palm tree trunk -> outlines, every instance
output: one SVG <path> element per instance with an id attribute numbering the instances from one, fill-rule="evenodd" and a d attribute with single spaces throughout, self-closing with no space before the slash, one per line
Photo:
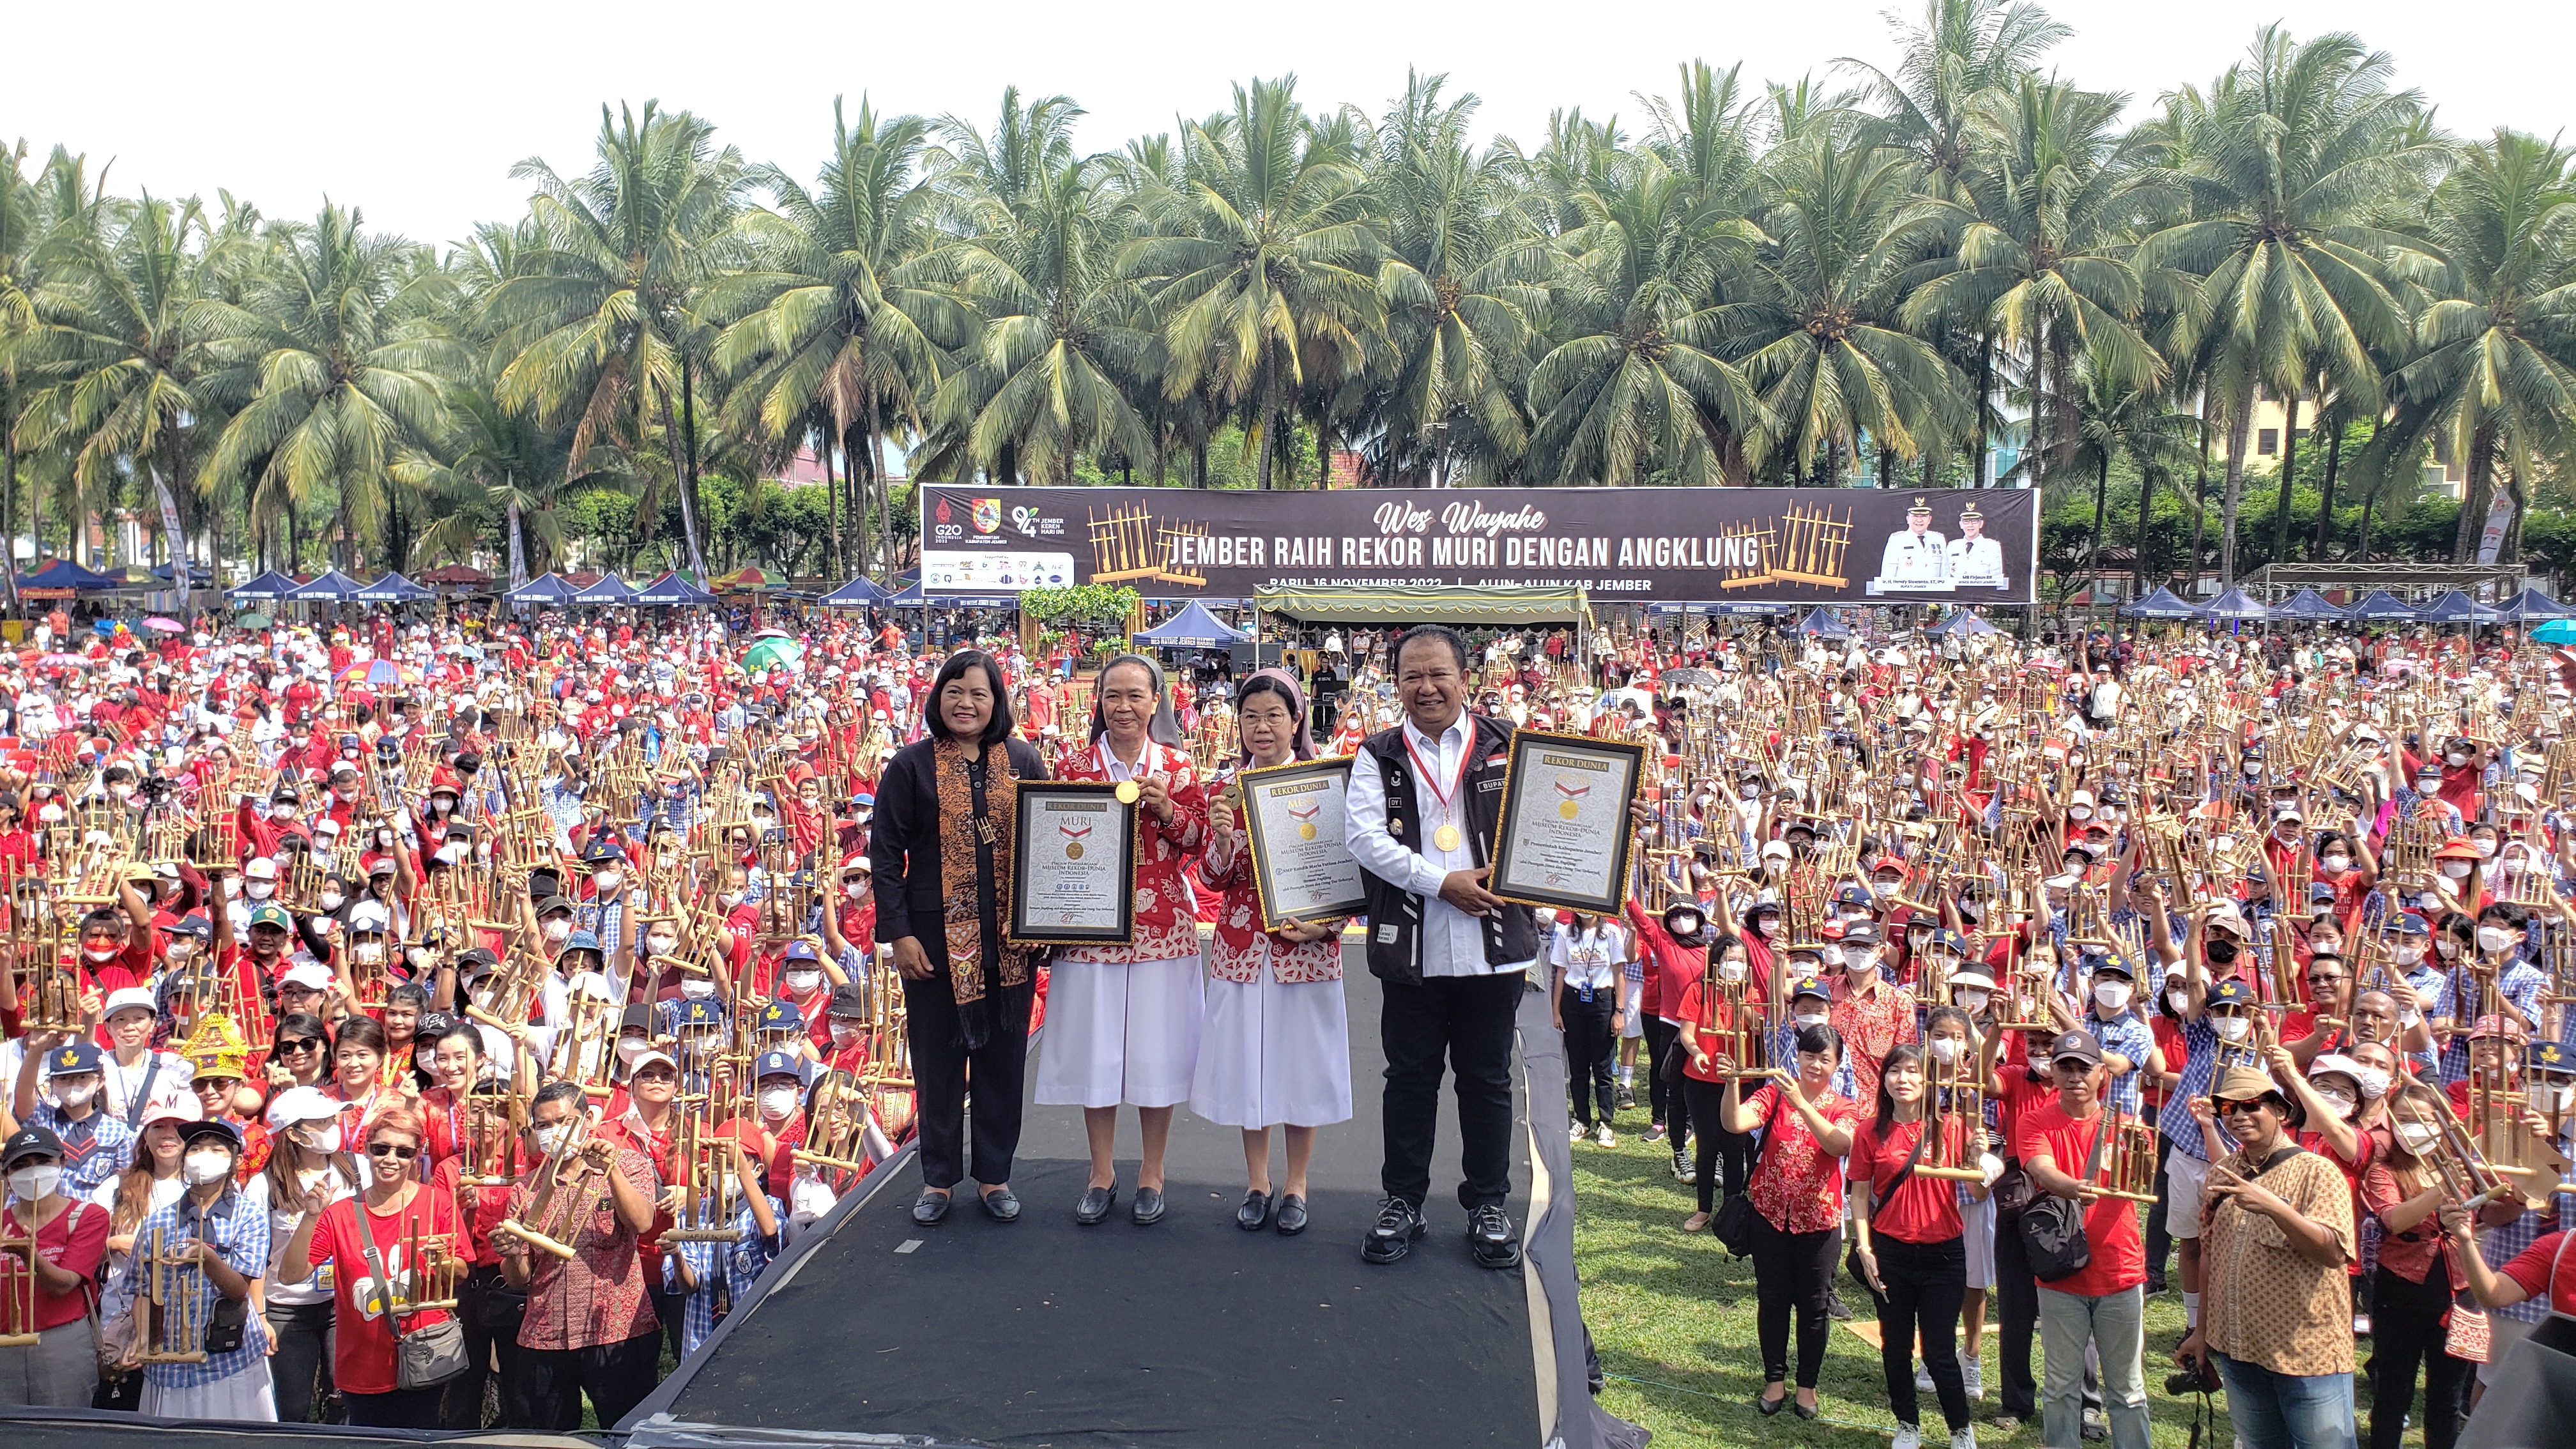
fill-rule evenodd
<path id="1" fill-rule="evenodd" d="M 2107 482 L 2110 469 L 2110 448 L 2106 445 L 2099 453 L 2095 494 L 2095 510 L 2088 563 L 2091 580 L 2090 588 L 2098 605 L 2099 586 L 2102 575 L 2100 560 L 2107 508 Z"/>
<path id="2" fill-rule="evenodd" d="M 841 537 L 838 508 L 838 491 L 833 460 L 834 446 L 828 433 L 818 433 L 819 451 L 825 473 L 827 520 L 823 571 L 837 580 L 842 572 Z"/>
<path id="3" fill-rule="evenodd" d="M 2293 386 L 2287 401 L 2283 443 L 2283 456 L 2278 475 L 2271 562 L 2285 564 L 2288 560 L 2288 543 L 2292 495 L 2294 490 L 2301 388 Z"/>
<path id="4" fill-rule="evenodd" d="M 684 473 L 678 445 L 672 442 L 677 432 L 667 388 L 656 387 L 654 391 L 659 402 L 666 439 L 670 451 L 675 485 L 681 506 L 685 546 L 691 571 L 702 586 L 707 578 L 700 539 L 694 491 Z"/>
<path id="5" fill-rule="evenodd" d="M 1273 461 L 1275 446 L 1274 432 L 1279 412 L 1277 375 L 1274 367 L 1267 371 L 1264 379 L 1260 414 L 1256 426 L 1258 454 L 1258 488 L 1264 492 L 1272 489 Z"/>
<path id="6" fill-rule="evenodd" d="M 1882 445 L 1878 451 L 1877 487 L 1884 491 L 1892 486 L 1895 454 L 1893 448 Z"/>
<path id="7" fill-rule="evenodd" d="M 524 586 L 527 581 L 521 504 L 515 488 L 514 470 L 505 470 L 505 486 L 511 495 L 507 508 L 507 535 L 510 588 L 514 590 Z"/>
<path id="8" fill-rule="evenodd" d="M 1992 484 L 1988 466 L 1990 404 L 1993 368 L 1993 344 L 1991 335 L 1980 335 L 1974 430 L 1974 456 L 1972 462 L 1972 485 L 1982 489 Z"/>
<path id="9" fill-rule="evenodd" d="M 2483 529 L 2483 519 L 2490 506 L 2488 476 L 2492 468 L 2494 448 L 2494 434 L 2491 426 L 2481 423 L 2473 431 L 2464 486 L 2462 507 L 2455 533 L 2453 564 L 2470 562 Z"/>
<path id="10" fill-rule="evenodd" d="M 2130 591 L 2133 600 L 2146 592 L 2148 539 L 2156 481 L 2156 469 L 2151 465 L 2142 467 L 2137 527 L 2134 532 L 2134 556 Z"/>
<path id="11" fill-rule="evenodd" d="M 2329 434 L 2327 459 L 2324 475 L 2318 525 L 2311 555 L 2311 561 L 2323 562 L 2332 539 L 2332 522 L 2341 444 L 2342 426 L 2339 420 Z"/>
<path id="12" fill-rule="evenodd" d="M 2235 549 L 2236 527 L 2244 482 L 2244 465 L 2253 405 L 2254 384 L 2250 376 L 2241 389 L 2228 424 L 2227 455 L 2221 517 L 2220 568 L 2222 589 L 2233 585 L 2235 578 Z"/>
<path id="13" fill-rule="evenodd" d="M 687 465 L 686 496 L 694 507 L 694 516 L 703 516 L 703 501 L 699 496 L 699 460 L 694 415 L 693 370 L 684 350 L 681 354 L 682 407 Z M 700 584 L 704 585 L 704 567 L 700 553 L 700 541 L 695 537 L 693 524 L 692 555 L 700 573 Z"/>
<path id="14" fill-rule="evenodd" d="M 2523 518 L 2526 510 L 2526 502 L 2521 485 L 2518 468 L 2508 465 L 2503 474 L 2502 485 L 2506 496 L 2513 506 L 2499 550 L 2497 562 L 2510 565 L 2518 561 Z"/>
<path id="15" fill-rule="evenodd" d="M 15 398 L 14 386 L 0 390 L 0 578 L 5 578 L 6 606 L 14 613 L 20 606 L 16 581 L 15 541 L 17 530 L 16 496 L 17 492 L 17 457 L 14 446 Z"/>
<path id="16" fill-rule="evenodd" d="M 2208 479 L 2208 450 L 2210 442 L 2207 389 L 2205 382 L 2199 390 L 2196 405 L 2198 439 L 2197 443 L 2193 533 L 2190 563 L 2192 578 L 2186 592 L 2196 593 L 2199 573 L 2203 565 L 2203 550 L 2205 542 L 2206 498 Z"/>

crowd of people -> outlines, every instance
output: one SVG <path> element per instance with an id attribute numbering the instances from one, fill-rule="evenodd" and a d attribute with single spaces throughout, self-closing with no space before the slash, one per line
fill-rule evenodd
<path id="1" fill-rule="evenodd" d="M 1308 668 L 1172 675 L 1149 653 L 1084 666 L 1002 641 L 933 658 L 867 621 L 815 621 L 788 657 L 744 668 L 745 623 L 680 613 L 674 622 L 369 616 L 338 625 L 97 632 L 0 661 L 0 1030 L 0 1402 L 121 1408 L 174 1417 L 550 1431 L 626 1415 L 872 1167 L 918 1135 L 917 1224 L 941 1225 L 961 1184 L 995 1223 L 1022 1216 L 1011 1182 L 1024 1098 L 1083 1110 L 1092 1165 L 1074 1220 L 1160 1222 L 1176 1109 L 1243 1134 L 1243 1230 L 1301 1234 L 1318 1134 L 1352 1116 L 1344 940 L 1382 994 L 1384 1196 L 1357 1246 L 1390 1268 L 1427 1232 L 1441 1088 L 1454 1079 L 1462 1225 L 1477 1263 L 1521 1262 L 1509 1201 L 1514 1029 L 1530 991 L 1564 1035 L 1570 1136 L 1609 1145 L 1635 1112 L 1695 1201 L 1677 1225 L 1754 1259 L 1763 1412 L 1814 1418 L 1828 1323 L 1868 1299 L 1903 1449 L 1921 1442 L 1926 1393 L 1955 1447 L 1974 1444 L 1988 1320 L 2000 1337 L 1999 1427 L 2036 1419 L 2051 1449 L 2148 1443 L 2144 1299 L 2178 1291 L 2188 1324 L 2175 1382 L 2222 1389 L 2245 1444 L 2395 1446 L 2417 1403 L 2427 1449 L 2447 1449 L 2518 1331 L 2576 1292 L 2558 1249 L 2576 1095 L 2576 763 L 2565 661 L 2518 641 L 2427 634 L 1836 640 L 1762 633 L 1616 633 L 1586 660 L 1561 636 L 1333 632 Z M 1525 728 L 1649 743 L 1629 898 L 1615 914 L 1550 913 L 1488 889 L 1511 732 Z M 1016 779 L 1115 783 L 1139 821 L 1130 940 L 1045 950 L 1012 938 Z M 1361 917 L 1263 925 L 1235 772 L 1326 755 L 1351 757 L 1346 837 L 1368 895 Z"/>

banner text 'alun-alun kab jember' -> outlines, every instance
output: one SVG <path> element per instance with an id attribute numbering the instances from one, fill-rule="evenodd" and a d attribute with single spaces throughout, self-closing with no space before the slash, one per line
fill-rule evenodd
<path id="1" fill-rule="evenodd" d="M 2024 491 L 1715 488 L 1252 491 L 1145 488 L 969 487 L 922 485 L 923 584 L 928 595 L 988 595 L 1089 583 L 1129 585 L 1148 598 L 1248 598 L 1256 587 L 1354 588 L 1468 583 L 1585 588 L 1596 602 L 2031 603 L 2036 569 L 2034 495 Z"/>

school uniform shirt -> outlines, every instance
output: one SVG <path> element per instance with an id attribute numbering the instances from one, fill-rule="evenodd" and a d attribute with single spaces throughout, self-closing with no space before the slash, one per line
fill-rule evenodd
<path id="1" fill-rule="evenodd" d="M 1131 944 L 1084 947 L 1064 952 L 1060 959 L 1069 962 L 1147 962 L 1195 955 L 1200 951 L 1194 900 L 1184 876 L 1185 869 L 1205 845 L 1208 804 L 1188 753 L 1149 740 L 1135 768 L 1114 758 L 1104 740 L 1087 751 L 1068 752 L 1055 776 L 1062 781 L 1121 781 L 1160 777 L 1174 808 L 1170 822 L 1164 822 L 1139 806 L 1135 812 L 1134 935 Z"/>
<path id="2" fill-rule="evenodd" d="M 2040 1286 L 2079 1296 L 2102 1297 L 2144 1283 L 2146 1272 L 2139 1216 L 2131 1202 L 2106 1195 L 2098 1197 L 2085 1209 L 2084 1219 L 2091 1257 L 2087 1266 L 2075 1274 Z M 2053 1100 L 2024 1113 L 2015 1127 L 2016 1154 L 2025 1166 L 2041 1155 L 2048 1156 L 2061 1174 L 2084 1181 L 2097 1137 L 2109 1128 L 2110 1113 L 2098 1106 L 2092 1118 L 2078 1122 Z"/>
<path id="3" fill-rule="evenodd" d="M 1754 1206 L 1774 1228 L 1787 1234 L 1830 1231 L 1840 1224 L 1843 1214 L 1843 1166 L 1840 1159 L 1823 1153 L 1804 1117 L 1787 1103 L 1778 1084 L 1767 1085 L 1744 1103 L 1766 1128 L 1756 1169 L 1748 1188 Z M 1858 1106 L 1849 1098 L 1829 1093 L 1811 1103 L 1829 1125 L 1850 1129 L 1861 1119 Z"/>
<path id="4" fill-rule="evenodd" d="M 0 1334 L 36 1333 L 82 1320 L 89 1311 L 89 1286 L 95 1279 L 106 1248 L 112 1214 L 87 1201 L 73 1200 L 34 1233 L 36 1254 L 42 1259 L 82 1280 L 69 1293 L 55 1294 L 40 1282 L 34 1285 L 32 1318 L 20 1317 L 28 1287 L 20 1279 L 31 1270 L 14 1255 L 0 1254 Z M 28 1204 L 13 1202 L 0 1215 L 0 1237 L 27 1238 Z"/>
<path id="5" fill-rule="evenodd" d="M 683 1299 L 681 1355 L 693 1354 L 725 1316 L 750 1293 L 759 1276 L 776 1255 L 775 1244 L 760 1233 L 750 1204 L 739 1207 L 731 1225 L 737 1234 L 731 1242 L 695 1240 L 672 1244 L 662 1259 L 658 1281 L 664 1291 L 677 1293 L 682 1285 L 678 1265 L 684 1261 L 698 1286 Z M 774 1220 L 784 1224 L 787 1209 L 774 1198 L 770 1200 Z"/>
<path id="6" fill-rule="evenodd" d="M 415 1229 L 424 1242 L 444 1237 L 457 1258 L 471 1260 L 473 1245 L 450 1193 L 435 1183 L 414 1187 L 410 1201 L 398 1210 L 377 1211 L 353 1194 L 331 1203 L 315 1224 L 305 1265 L 314 1271 L 330 1264 L 334 1307 L 333 1381 L 346 1393 L 388 1393 L 398 1389 L 396 1335 L 439 1325 L 453 1316 L 445 1310 L 430 1310 L 396 1319 L 387 1313 L 388 1294 L 366 1255 L 357 1214 L 366 1213 L 365 1228 L 398 1299 L 417 1295 L 426 1283 L 410 1256 Z"/>
<path id="7" fill-rule="evenodd" d="M 202 1208 L 186 1195 L 149 1213 L 136 1230 L 137 1245 L 150 1243 L 158 1230 L 165 1246 L 198 1237 L 214 1246 L 225 1265 L 245 1278 L 256 1280 L 267 1274 L 271 1234 L 264 1195 L 229 1186 L 210 1208 Z M 204 1387 L 246 1372 L 265 1361 L 268 1336 L 264 1315 L 255 1309 L 247 1313 L 241 1346 L 229 1352 L 211 1355 L 201 1363 L 153 1363 L 143 1366 L 146 1384 L 163 1391 Z M 164 1313 L 186 1312 L 198 1323 L 208 1322 L 222 1294 L 208 1273 L 179 1274 L 178 1293 L 191 1295 L 194 1301 L 166 1306 Z"/>
<path id="8" fill-rule="evenodd" d="M 1549 951 L 1550 965 L 1564 972 L 1563 985 L 1589 1000 L 1608 998 L 1615 1009 L 1618 999 L 1610 994 L 1621 985 L 1619 962 L 1624 953 L 1624 939 L 1616 927 L 1598 923 L 1588 931 L 1577 932 L 1571 925 L 1560 925 L 1553 931 Z"/>
<path id="9" fill-rule="evenodd" d="M 1883 1142 L 1876 1121 L 1867 1121 L 1855 1128 L 1847 1166 L 1856 1186 L 1881 1198 L 1869 1217 L 1871 1234 L 1914 1244 L 1932 1244 L 1959 1238 L 1964 1230 L 1954 1180 L 1921 1175 L 1920 1168 L 1940 1152 L 1955 1162 L 1966 1158 L 1967 1125 L 1954 1115 L 1942 1118 L 1940 1134 L 1893 1193 L 1888 1192 L 1924 1134 L 1925 1121 L 1888 1123 Z"/>
<path id="10" fill-rule="evenodd" d="M 95 1108 L 77 1123 L 52 1103 L 40 1102 L 27 1121 L 53 1131 L 63 1144 L 62 1175 L 57 1189 L 64 1197 L 89 1197 L 130 1165 L 139 1134 L 123 1121 Z"/>

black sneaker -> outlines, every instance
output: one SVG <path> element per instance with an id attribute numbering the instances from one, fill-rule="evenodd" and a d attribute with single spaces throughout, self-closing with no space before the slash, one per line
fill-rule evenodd
<path id="1" fill-rule="evenodd" d="M 1630 1110 L 1636 1107 L 1636 1097 L 1632 1086 L 1622 1085 L 1616 1091 L 1616 1107 L 1621 1110 Z"/>
<path id="2" fill-rule="evenodd" d="M 1412 1243 L 1425 1235 L 1427 1226 L 1417 1206 L 1399 1197 L 1389 1196 L 1382 1199 L 1377 1217 L 1363 1243 L 1363 1259 L 1374 1264 L 1390 1264 L 1406 1256 Z"/>
<path id="3" fill-rule="evenodd" d="M 1675 1178 L 1684 1185 L 1695 1184 L 1697 1179 L 1695 1163 L 1688 1151 L 1676 1149 L 1672 1155 L 1672 1171 Z"/>
<path id="4" fill-rule="evenodd" d="M 1830 1319 L 1837 1322 L 1849 1320 L 1852 1316 L 1851 1310 L 1842 1300 L 1837 1289 L 1829 1289 L 1827 1311 Z"/>
<path id="5" fill-rule="evenodd" d="M 1509 1268 L 1520 1262 L 1521 1252 L 1516 1230 L 1508 1215 L 1499 1204 L 1485 1204 L 1470 1210 L 1467 1238 L 1479 1266 L 1498 1269 Z"/>

